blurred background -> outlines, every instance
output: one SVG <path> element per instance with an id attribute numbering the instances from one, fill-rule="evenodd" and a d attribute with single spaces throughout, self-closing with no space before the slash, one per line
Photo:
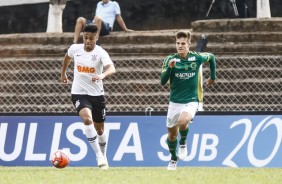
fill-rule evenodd
<path id="1" fill-rule="evenodd" d="M 187 28 L 191 27 L 191 22 L 198 20 L 209 19 L 235 18 L 234 10 L 230 0 L 215 0 L 208 17 L 206 17 L 207 12 L 213 0 L 153 0 L 117 0 L 121 8 L 122 16 L 128 27 L 137 30 L 177 29 L 183 27 Z M 20 1 L 15 0 L 7 1 L 2 0 L 0 3 L 0 34 L 13 33 L 45 32 L 47 27 L 49 4 L 49 0 L 40 0 Z M 63 32 L 73 32 L 76 18 L 80 16 L 86 17 L 92 19 L 95 13 L 94 11 L 98 0 L 69 0 L 67 3 L 63 13 Z M 236 3 L 241 17 L 256 17 L 256 0 L 237 0 Z M 271 14 L 272 17 L 282 17 L 282 5 L 281 0 L 270 0 Z M 247 6 L 247 13 L 245 14 L 245 8 L 240 5 L 245 2 Z M 114 30 L 119 30 L 120 26 L 115 26 Z M 21 3 L 33 3 L 31 4 L 18 4 Z"/>

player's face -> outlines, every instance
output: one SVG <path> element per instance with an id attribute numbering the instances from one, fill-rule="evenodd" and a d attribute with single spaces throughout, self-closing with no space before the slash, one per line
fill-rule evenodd
<path id="1" fill-rule="evenodd" d="M 84 49 L 87 51 L 92 51 L 94 48 L 96 44 L 96 33 L 89 32 L 85 32 L 86 33 L 83 33 Z"/>
<path id="2" fill-rule="evenodd" d="M 177 39 L 176 40 L 176 45 L 177 53 L 182 57 L 186 57 L 189 51 L 190 43 L 189 43 L 187 38 L 182 37 Z"/>
<path id="3" fill-rule="evenodd" d="M 108 0 L 102 0 L 103 3 L 108 3 L 110 1 Z"/>

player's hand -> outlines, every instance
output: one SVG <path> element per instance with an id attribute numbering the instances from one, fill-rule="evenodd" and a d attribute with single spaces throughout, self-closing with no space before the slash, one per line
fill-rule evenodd
<path id="1" fill-rule="evenodd" d="M 135 30 L 129 29 L 126 28 L 124 31 L 127 32 L 131 32 Z"/>
<path id="2" fill-rule="evenodd" d="M 105 74 L 100 74 L 95 76 L 92 78 L 93 83 L 94 82 L 97 82 L 99 80 L 103 80 L 105 78 Z"/>
<path id="3" fill-rule="evenodd" d="M 66 83 L 67 85 L 68 81 L 68 78 L 66 74 L 62 74 L 61 77 L 61 82 Z"/>
<path id="4" fill-rule="evenodd" d="M 215 80 L 209 79 L 208 79 L 207 83 L 205 84 L 209 87 L 215 84 Z"/>
<path id="5" fill-rule="evenodd" d="M 176 61 L 177 60 L 173 59 L 169 61 L 168 66 L 169 68 L 173 68 L 175 66 L 176 62 Z"/>

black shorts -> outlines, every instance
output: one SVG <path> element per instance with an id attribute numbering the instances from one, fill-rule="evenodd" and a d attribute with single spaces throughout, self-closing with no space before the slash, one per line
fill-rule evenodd
<path id="1" fill-rule="evenodd" d="M 104 122 L 105 120 L 106 113 L 105 108 L 105 99 L 103 95 L 101 96 L 96 96 L 82 95 L 72 94 L 71 96 L 73 104 L 76 109 L 76 110 L 79 115 L 79 111 L 84 108 L 88 108 L 91 110 L 92 114 L 92 118 L 94 122 L 99 123 Z"/>
<path id="2" fill-rule="evenodd" d="M 102 23 L 101 28 L 99 36 L 102 36 L 109 35 L 112 30 L 112 29 L 109 25 L 109 24 L 104 22 L 103 20 Z M 88 19 L 86 21 L 87 24 L 92 23 L 92 21 Z"/>

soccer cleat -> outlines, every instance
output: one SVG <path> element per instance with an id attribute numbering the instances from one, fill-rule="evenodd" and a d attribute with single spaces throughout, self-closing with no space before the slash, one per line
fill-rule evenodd
<path id="1" fill-rule="evenodd" d="M 105 166 L 109 165 L 107 164 L 107 160 L 102 156 L 103 157 L 97 157 L 98 168 L 99 166 L 100 168 L 104 166 Z"/>
<path id="2" fill-rule="evenodd" d="M 187 148 L 186 144 L 182 145 L 179 145 L 178 153 L 178 157 L 180 160 L 184 160 L 187 156 L 188 152 L 187 153 Z"/>
<path id="3" fill-rule="evenodd" d="M 173 160 L 170 160 L 170 161 L 167 167 L 167 170 L 176 170 L 177 168 L 177 161 Z"/>
<path id="4" fill-rule="evenodd" d="M 108 162 L 106 156 L 105 158 L 106 164 L 101 166 L 100 167 L 101 170 L 108 170 L 109 168 Z"/>
<path id="5" fill-rule="evenodd" d="M 108 163 L 107 165 L 101 166 L 100 169 L 103 170 L 108 170 L 109 168 Z"/>

